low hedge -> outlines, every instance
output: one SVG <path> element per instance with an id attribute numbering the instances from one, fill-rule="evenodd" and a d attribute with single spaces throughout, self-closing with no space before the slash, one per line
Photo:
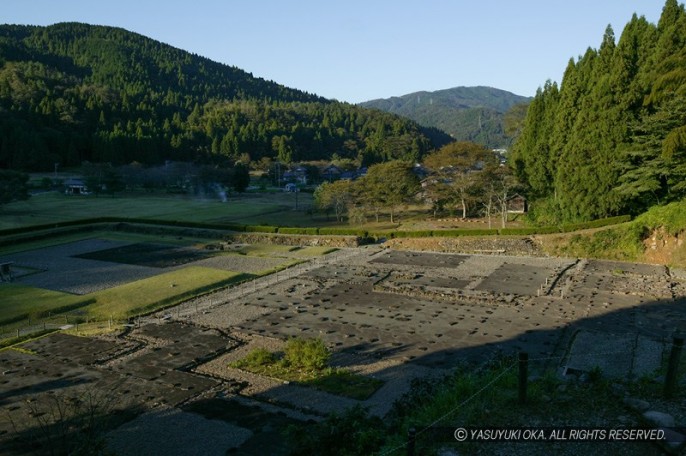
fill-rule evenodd
<path id="1" fill-rule="evenodd" d="M 578 223 L 572 224 L 568 224 L 562 225 L 561 230 L 563 232 L 568 232 L 581 230 L 586 229 L 598 228 L 627 222 L 631 221 L 631 215 L 624 215 L 622 216 L 618 216 Z"/>
<path id="2" fill-rule="evenodd" d="M 332 235 L 355 236 L 363 238 L 368 237 L 368 232 L 363 230 L 356 229 L 350 228 L 330 228 L 319 228 L 318 233 L 320 235 Z"/>
<path id="3" fill-rule="evenodd" d="M 253 226 L 246 226 L 244 231 L 247 232 L 273 233 L 277 233 L 278 231 L 278 227 L 265 225 L 255 225 Z"/>
<path id="4" fill-rule="evenodd" d="M 503 228 L 499 229 L 499 235 L 524 235 L 547 234 L 556 233 L 560 231 L 558 227 L 527 227 L 523 228 Z"/>
<path id="5" fill-rule="evenodd" d="M 416 231 L 399 231 L 391 232 L 391 238 L 413 238 L 428 237 L 432 237 L 434 232 L 430 230 L 418 230 Z"/>
<path id="6" fill-rule="evenodd" d="M 438 230 L 433 232 L 433 237 L 447 237 L 470 236 L 491 236 L 499 234 L 499 229 L 455 229 L 453 230 Z"/>
<path id="7" fill-rule="evenodd" d="M 319 235 L 319 228 L 315 227 L 278 227 L 278 234 L 305 235 Z"/>

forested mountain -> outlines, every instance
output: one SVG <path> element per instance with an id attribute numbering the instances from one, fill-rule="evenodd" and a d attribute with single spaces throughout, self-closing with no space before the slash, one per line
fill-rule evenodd
<path id="1" fill-rule="evenodd" d="M 569 62 L 561 84 L 548 82 L 537 93 L 529 108 L 524 127 L 514 147 L 512 158 L 519 178 L 529 186 L 530 196 L 536 200 L 531 206 L 539 220 L 565 221 L 584 220 L 629 212 L 638 213 L 653 205 L 681 199 L 686 195 L 686 11 L 676 0 L 667 0 L 657 25 L 650 23 L 643 17 L 633 16 L 616 43 L 613 29 L 608 26 L 599 49 L 588 49 L 583 56 Z"/>
<path id="2" fill-rule="evenodd" d="M 256 160 L 265 157 L 278 158 L 284 162 L 329 158 L 333 153 L 368 164 L 394 158 L 417 159 L 433 146 L 428 135 L 441 144 L 450 139 L 402 118 L 328 100 L 255 77 L 237 68 L 217 63 L 122 29 L 76 23 L 64 23 L 46 27 L 0 25 L 0 167 L 28 170 L 51 169 L 57 161 L 63 166 L 77 165 L 85 161 L 121 164 L 135 161 L 145 164 L 174 160 L 210 163 L 231 162 L 241 156 Z"/>
<path id="3" fill-rule="evenodd" d="M 508 147 L 512 139 L 505 133 L 503 116 L 514 105 L 528 103 L 531 99 L 498 89 L 487 87 L 457 87 L 449 89 L 431 92 L 419 92 L 397 97 L 367 101 L 359 105 L 364 107 L 374 108 L 404 116 L 426 126 L 437 128 L 449 134 L 456 140 L 479 143 L 491 148 Z"/>

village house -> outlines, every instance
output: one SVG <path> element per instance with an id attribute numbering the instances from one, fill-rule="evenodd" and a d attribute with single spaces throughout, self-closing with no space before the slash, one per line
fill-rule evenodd
<path id="1" fill-rule="evenodd" d="M 507 212 L 514 214 L 522 214 L 527 213 L 528 209 L 527 199 L 523 195 L 516 194 L 507 199 Z"/>
<path id="2" fill-rule="evenodd" d="M 72 178 L 68 179 L 64 182 L 65 192 L 66 195 L 85 195 L 89 194 L 89 193 L 84 181 L 82 179 Z"/>

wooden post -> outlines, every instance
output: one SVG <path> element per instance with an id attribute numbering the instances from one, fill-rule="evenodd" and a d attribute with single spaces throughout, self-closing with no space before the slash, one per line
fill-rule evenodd
<path id="1" fill-rule="evenodd" d="M 519 355 L 519 378 L 518 383 L 519 389 L 518 393 L 519 399 L 519 404 L 525 404 L 527 399 L 527 393 L 528 371 L 528 353 L 522 352 Z"/>
<path id="2" fill-rule="evenodd" d="M 415 452 L 416 434 L 416 429 L 412 426 L 408 431 L 407 456 L 414 456 Z"/>
<path id="3" fill-rule="evenodd" d="M 674 337 L 668 365 L 668 369 L 665 380 L 664 393 L 665 398 L 670 398 L 673 396 L 676 383 L 680 359 L 684 341 L 684 339 L 679 337 Z"/>

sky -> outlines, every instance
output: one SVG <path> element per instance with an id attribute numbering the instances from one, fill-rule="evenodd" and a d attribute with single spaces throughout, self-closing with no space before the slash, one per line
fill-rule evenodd
<path id="1" fill-rule="evenodd" d="M 548 79 L 559 82 L 570 58 L 578 58 L 589 47 L 598 48 L 608 24 L 612 26 L 617 39 L 634 12 L 657 24 L 664 0 L 360 0 L 116 0 L 2 0 L 0 23 L 42 25 L 71 21 L 120 27 L 219 62 L 238 67 L 259 77 L 328 98 L 353 103 L 423 91 L 432 91 L 461 86 L 488 86 L 531 97 Z"/>

